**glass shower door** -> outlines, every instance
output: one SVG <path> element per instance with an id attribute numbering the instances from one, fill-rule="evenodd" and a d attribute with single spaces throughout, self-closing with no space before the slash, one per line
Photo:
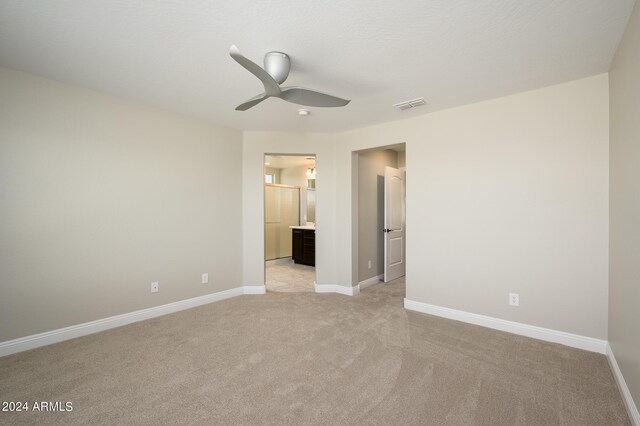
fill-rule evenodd
<path id="1" fill-rule="evenodd" d="M 290 226 L 294 226 L 299 225 L 300 199 L 300 192 L 299 187 L 280 185 L 265 184 L 265 260 L 270 260 L 292 256 L 292 234 Z"/>

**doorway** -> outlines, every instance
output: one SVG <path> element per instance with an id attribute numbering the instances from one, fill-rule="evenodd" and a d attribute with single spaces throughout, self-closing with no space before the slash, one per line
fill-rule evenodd
<path id="1" fill-rule="evenodd" d="M 264 154 L 264 219 L 265 287 L 268 292 L 315 292 L 315 223 L 316 201 L 315 190 L 316 166 L 315 155 Z"/>
<path id="2" fill-rule="evenodd" d="M 404 143 L 354 152 L 352 180 L 353 184 L 352 193 L 354 198 L 352 223 L 354 228 L 353 264 L 354 284 L 358 285 L 361 290 L 382 282 L 404 282 L 406 263 L 406 236 L 405 221 L 406 203 L 405 199 L 406 191 L 405 181 L 406 177 L 406 145 Z"/>

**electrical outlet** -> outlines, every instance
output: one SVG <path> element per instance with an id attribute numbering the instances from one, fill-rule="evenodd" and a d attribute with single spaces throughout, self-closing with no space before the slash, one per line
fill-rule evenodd
<path id="1" fill-rule="evenodd" d="M 151 285 L 151 293 L 155 293 L 159 291 L 159 283 L 157 282 L 152 282 Z"/>
<path id="2" fill-rule="evenodd" d="M 368 260 L 368 269 L 371 269 L 372 267 L 372 261 L 370 260 Z"/>
<path id="3" fill-rule="evenodd" d="M 209 281 L 208 273 L 203 273 L 201 279 L 202 284 L 207 284 Z"/>
<path id="4" fill-rule="evenodd" d="M 519 294 L 515 293 L 509 293 L 509 305 L 514 306 L 519 306 Z"/>

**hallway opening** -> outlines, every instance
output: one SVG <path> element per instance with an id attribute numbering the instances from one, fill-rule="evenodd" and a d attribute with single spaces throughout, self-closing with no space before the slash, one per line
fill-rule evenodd
<path id="1" fill-rule="evenodd" d="M 264 221 L 265 285 L 267 291 L 280 292 L 315 292 L 315 215 L 316 207 L 315 184 L 316 175 L 315 162 L 315 155 L 264 154 Z"/>

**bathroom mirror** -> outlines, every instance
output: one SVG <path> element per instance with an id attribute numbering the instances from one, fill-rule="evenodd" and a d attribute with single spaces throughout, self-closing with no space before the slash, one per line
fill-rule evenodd
<path id="1" fill-rule="evenodd" d="M 315 188 L 307 188 L 306 193 L 307 218 L 307 222 L 311 222 L 316 223 L 316 217 L 315 213 L 316 207 L 316 195 Z"/>

